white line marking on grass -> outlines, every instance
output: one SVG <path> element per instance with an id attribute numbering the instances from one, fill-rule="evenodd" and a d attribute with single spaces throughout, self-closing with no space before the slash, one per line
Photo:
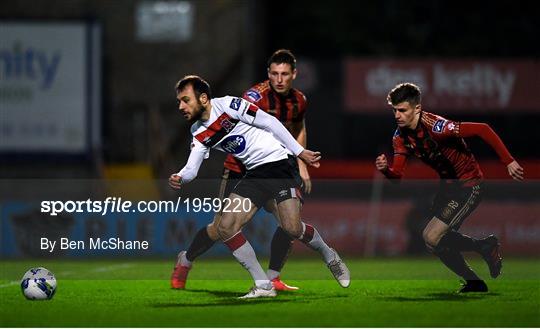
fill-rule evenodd
<path id="1" fill-rule="evenodd" d="M 132 264 L 127 263 L 123 263 L 121 264 L 113 265 L 100 267 L 93 269 L 92 272 L 105 272 L 122 269 L 129 268 L 133 266 Z"/>
<path id="2" fill-rule="evenodd" d="M 17 281 L 13 281 L 3 284 L 0 285 L 0 288 L 4 288 L 9 287 L 14 285 L 18 285 L 20 283 Z"/>
<path id="3" fill-rule="evenodd" d="M 119 264 L 113 265 L 108 266 L 98 267 L 90 271 L 90 272 L 101 273 L 133 267 L 133 264 L 127 263 L 123 263 Z M 4 288 L 20 284 L 20 282 L 18 281 L 12 281 L 4 284 L 0 284 L 0 288 Z M 71 271 L 62 271 L 55 277 L 62 277 L 73 274 L 75 272 Z"/>
<path id="4" fill-rule="evenodd" d="M 122 269 L 133 267 L 133 264 L 126 263 L 122 263 L 120 264 L 107 266 L 99 267 L 93 269 L 88 272 L 96 272 L 98 273 L 105 272 Z M 62 271 L 56 276 L 58 277 L 67 276 L 71 275 L 75 273 L 74 271 Z"/>
<path id="5" fill-rule="evenodd" d="M 63 277 L 61 276 L 66 276 L 70 275 L 74 273 L 73 271 L 65 271 L 58 273 L 58 275 L 56 276 Z"/>

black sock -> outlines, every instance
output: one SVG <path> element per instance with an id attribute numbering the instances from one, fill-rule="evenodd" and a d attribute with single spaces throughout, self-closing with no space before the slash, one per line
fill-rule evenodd
<path id="1" fill-rule="evenodd" d="M 271 244 L 271 252 L 269 265 L 269 269 L 280 273 L 284 265 L 292 248 L 293 243 L 293 239 L 280 227 L 278 227 L 275 232 L 272 239 Z"/>
<path id="2" fill-rule="evenodd" d="M 186 254 L 186 258 L 191 262 L 192 262 L 199 256 L 204 253 L 208 250 L 213 246 L 215 242 L 209 236 L 207 231 L 207 227 L 202 227 L 196 234 L 188 249 Z"/>
<path id="3" fill-rule="evenodd" d="M 452 271 L 459 276 L 468 281 L 471 280 L 481 280 L 476 274 L 470 267 L 465 260 L 462 255 L 457 250 L 446 249 L 441 251 L 436 252 L 436 254 L 445 265 Z"/>
<path id="4" fill-rule="evenodd" d="M 442 248 L 447 248 L 455 250 L 459 252 L 467 251 L 471 251 L 480 252 L 480 243 L 478 243 L 478 240 L 453 230 L 449 230 L 441 239 L 438 245 Z"/>

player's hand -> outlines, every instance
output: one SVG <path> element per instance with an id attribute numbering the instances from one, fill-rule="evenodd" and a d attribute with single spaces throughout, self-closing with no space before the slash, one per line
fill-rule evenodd
<path id="1" fill-rule="evenodd" d="M 320 166 L 321 154 L 322 153 L 305 149 L 297 156 L 304 162 L 304 163 L 315 168 L 319 168 Z"/>
<path id="2" fill-rule="evenodd" d="M 524 176 L 524 171 L 522 167 L 516 162 L 518 161 L 514 161 L 507 165 L 508 172 L 510 176 L 514 179 L 519 181 L 523 180 Z"/>
<path id="3" fill-rule="evenodd" d="M 181 178 L 180 176 L 176 174 L 172 174 L 169 178 L 169 186 L 172 188 L 176 190 L 179 190 L 181 187 Z"/>
<path id="4" fill-rule="evenodd" d="M 388 171 L 388 163 L 385 154 L 380 154 L 376 159 L 375 163 L 376 169 L 382 172 L 385 172 L 387 169 Z"/>
<path id="5" fill-rule="evenodd" d="M 312 187 L 312 185 L 310 177 L 308 170 L 306 166 L 303 162 L 299 162 L 299 170 L 303 183 L 303 187 L 304 193 L 309 194 L 310 194 Z"/>

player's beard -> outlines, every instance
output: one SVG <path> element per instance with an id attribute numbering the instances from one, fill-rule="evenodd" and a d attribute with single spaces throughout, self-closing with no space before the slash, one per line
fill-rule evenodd
<path id="1" fill-rule="evenodd" d="M 188 122 L 193 123 L 199 120 L 201 120 L 202 116 L 204 113 L 206 109 L 205 108 L 199 100 L 198 103 L 198 108 L 196 112 L 191 118 Z"/>

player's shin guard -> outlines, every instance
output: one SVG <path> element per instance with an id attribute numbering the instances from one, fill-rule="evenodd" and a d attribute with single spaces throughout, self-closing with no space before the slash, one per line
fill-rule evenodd
<path id="1" fill-rule="evenodd" d="M 196 234 L 187 251 L 186 257 L 189 262 L 193 262 L 197 257 L 204 253 L 208 250 L 214 245 L 215 241 L 212 240 L 209 235 L 206 226 L 199 230 Z"/>
<path id="2" fill-rule="evenodd" d="M 335 253 L 324 241 L 317 230 L 311 225 L 306 223 L 302 222 L 303 232 L 299 239 L 301 241 L 309 247 L 314 250 L 319 252 L 327 264 L 334 259 Z"/>
<path id="3" fill-rule="evenodd" d="M 250 274 L 255 282 L 256 287 L 260 287 L 264 289 L 271 289 L 272 287 L 270 281 L 261 266 L 251 245 L 245 238 L 241 232 L 239 232 L 224 242 L 231 251 L 233 255 L 238 261 Z"/>
<path id="4" fill-rule="evenodd" d="M 272 239 L 271 244 L 271 250 L 269 266 L 269 279 L 273 279 L 279 275 L 289 255 L 292 248 L 293 242 L 293 238 L 288 234 L 280 227 L 278 227 L 275 232 Z"/>

